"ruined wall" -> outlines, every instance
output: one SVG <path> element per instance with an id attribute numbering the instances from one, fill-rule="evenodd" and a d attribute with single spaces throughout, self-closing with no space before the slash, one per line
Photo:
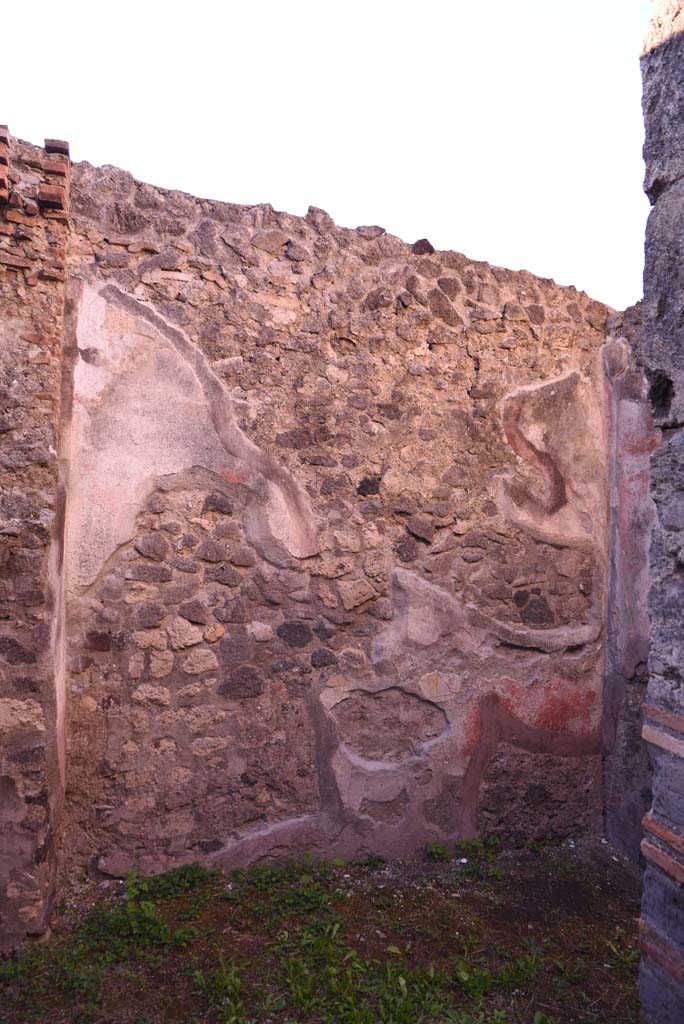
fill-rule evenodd
<path id="1" fill-rule="evenodd" d="M 648 786 L 648 767 L 637 745 L 647 640 L 648 460 L 654 441 L 641 376 L 631 355 L 641 328 L 638 309 L 620 315 L 570 288 L 394 238 L 378 227 L 338 228 L 322 210 L 295 218 L 266 206 L 238 207 L 153 188 L 112 167 L 69 166 L 64 143 L 40 149 L 13 142 L 0 248 L 3 347 L 0 362 L 8 379 L 0 450 L 4 466 L 2 674 L 2 885 L 14 909 L 4 910 L 0 946 L 45 923 L 58 840 L 65 875 L 85 866 L 115 875 L 193 860 L 236 866 L 266 855 L 409 853 L 429 842 L 495 832 L 512 843 L 606 833 L 633 857 Z"/>
<path id="2" fill-rule="evenodd" d="M 64 785 L 63 690 L 59 682 L 61 666 L 61 531 L 63 504 L 57 454 L 57 425 L 60 413 L 60 369 L 68 197 L 68 150 L 62 142 L 47 142 L 44 150 L 12 140 L 5 127 L 0 127 L 0 947 L 44 928 L 55 865 L 55 844 Z"/>
<path id="3" fill-rule="evenodd" d="M 602 718 L 608 530 L 607 411 L 602 354 L 608 310 L 575 290 L 395 239 L 379 228 L 340 229 L 319 209 L 303 217 L 209 202 L 139 184 L 122 171 L 74 166 L 69 261 L 70 322 L 67 344 L 74 380 L 74 404 L 68 427 L 71 472 L 68 521 L 70 752 L 65 862 L 91 861 L 115 875 L 138 863 L 146 870 L 197 857 L 236 864 L 271 851 L 404 852 L 485 829 L 519 840 L 600 832 L 602 808 Z M 509 795 L 523 777 L 533 787 L 523 813 Z"/>
<path id="4" fill-rule="evenodd" d="M 642 847 L 648 866 L 643 883 L 641 985 L 645 1019 L 656 1024 L 674 1024 L 684 1019 L 684 698 L 682 689 L 684 593 L 684 330 L 682 319 L 684 289 L 684 6 L 673 0 L 659 0 L 655 4 L 642 58 L 646 177 L 645 187 L 653 206 L 647 226 L 644 283 L 644 333 L 641 356 L 650 384 L 649 397 L 662 440 L 651 461 L 651 489 L 656 511 L 651 547 L 650 636 L 649 682 L 643 736 L 648 741 L 654 764 L 653 807 L 645 821 L 646 835 Z"/>

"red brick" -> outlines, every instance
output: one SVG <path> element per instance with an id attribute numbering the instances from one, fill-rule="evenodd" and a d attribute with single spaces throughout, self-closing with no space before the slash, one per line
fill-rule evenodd
<path id="1" fill-rule="evenodd" d="M 8 209 L 6 213 L 6 219 L 12 223 L 34 225 L 35 223 L 34 219 L 26 216 L 24 213 L 14 209 Z"/>
<path id="2" fill-rule="evenodd" d="M 9 146 L 10 136 L 9 130 L 7 125 L 0 125 L 0 143 L 2 143 Z"/>
<path id="3" fill-rule="evenodd" d="M 680 984 L 684 982 L 684 959 L 680 951 L 674 948 L 668 940 L 642 919 L 639 921 L 640 945 L 642 951 L 667 971 Z"/>
<path id="4" fill-rule="evenodd" d="M 49 154 L 59 154 L 69 157 L 69 144 L 67 141 L 52 139 L 45 139 L 45 143 L 44 147 L 46 152 Z"/>
<path id="5" fill-rule="evenodd" d="M 23 197 L 15 190 L 13 190 L 10 195 L 9 200 L 9 206 L 14 209 L 22 209 L 23 205 Z"/>
<path id="6" fill-rule="evenodd" d="M 31 261 L 22 256 L 14 255 L 1 250 L 0 251 L 0 264 L 18 269 L 21 268 L 30 268 L 32 265 Z"/>
<path id="7" fill-rule="evenodd" d="M 43 167 L 45 173 L 57 175 L 64 177 L 67 175 L 69 167 L 69 160 L 64 156 L 58 154 L 50 158 L 45 160 Z"/>
<path id="8" fill-rule="evenodd" d="M 9 165 L 9 149 L 7 145 L 1 142 L 0 143 L 0 164 L 5 165 Z"/>
<path id="9" fill-rule="evenodd" d="M 684 864 L 676 860 L 658 847 L 644 839 L 641 844 L 641 851 L 646 860 L 661 870 L 675 881 L 681 884 L 684 883 Z"/>
<path id="10" fill-rule="evenodd" d="M 39 276 L 41 279 L 57 281 L 65 281 L 64 270 L 50 267 L 42 267 L 39 272 Z"/>
<path id="11" fill-rule="evenodd" d="M 658 821 L 649 813 L 643 818 L 643 825 L 644 829 L 652 834 L 662 841 L 666 843 L 677 852 L 684 855 L 684 836 L 679 835 L 669 828 Z"/>
<path id="12" fill-rule="evenodd" d="M 643 705 L 643 716 L 676 732 L 684 733 L 684 716 L 662 710 L 650 705 Z"/>
<path id="13" fill-rule="evenodd" d="M 25 250 L 9 244 L 5 243 L 0 247 L 0 251 L 11 255 L 24 257 L 28 255 Z"/>
<path id="14" fill-rule="evenodd" d="M 6 203 L 8 199 L 9 195 L 8 190 L 0 185 L 0 203 Z"/>
<path id="15" fill-rule="evenodd" d="M 67 200 L 67 196 L 65 188 L 59 185 L 40 184 L 37 197 L 39 205 L 54 209 L 63 210 L 66 208 Z"/>

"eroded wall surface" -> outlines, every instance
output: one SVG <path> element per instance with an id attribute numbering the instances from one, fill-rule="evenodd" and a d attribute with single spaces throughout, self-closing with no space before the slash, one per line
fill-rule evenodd
<path id="1" fill-rule="evenodd" d="M 643 735 L 649 745 L 654 764 L 653 805 L 645 821 L 646 837 L 641 847 L 648 864 L 643 882 L 641 988 L 645 1019 L 656 1024 L 671 1024 L 684 1018 L 684 698 L 682 691 L 684 592 L 684 336 L 681 311 L 684 300 L 684 155 L 682 132 L 684 123 L 684 9 L 680 1 L 655 2 L 642 59 L 645 128 L 646 190 L 653 206 L 647 226 L 644 283 L 644 333 L 641 356 L 650 385 L 649 398 L 662 441 L 651 459 L 651 490 L 656 512 L 651 545 L 650 638 L 649 681 Z"/>
<path id="2" fill-rule="evenodd" d="M 67 864 L 93 862 L 112 874 L 204 857 L 228 864 L 305 849 L 348 855 L 367 849 L 393 855 L 486 829 L 514 839 L 575 836 L 602 830 L 602 718 L 610 491 L 604 345 L 607 309 L 575 290 L 393 238 L 377 227 L 341 230 L 319 209 L 300 219 L 273 211 L 208 202 L 142 185 L 123 172 L 81 164 L 73 168 L 67 349 L 73 369 L 73 410 L 65 427 L 70 453 L 67 564 L 70 688 L 69 789 L 64 837 Z"/>

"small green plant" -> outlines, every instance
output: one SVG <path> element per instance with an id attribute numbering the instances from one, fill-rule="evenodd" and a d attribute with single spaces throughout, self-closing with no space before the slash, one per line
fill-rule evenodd
<path id="1" fill-rule="evenodd" d="M 0 960 L 0 985 L 6 985 L 19 984 L 30 979 L 31 974 L 35 967 L 36 959 L 33 950 L 29 950 L 16 957 L 5 960 Z"/>
<path id="2" fill-rule="evenodd" d="M 520 988 L 537 976 L 542 966 L 541 956 L 528 953 L 521 956 L 500 968 L 497 978 L 497 983 L 506 988 Z"/>
<path id="3" fill-rule="evenodd" d="M 320 863 L 315 865 L 310 862 L 310 869 L 302 871 L 302 864 L 276 864 L 256 865 L 247 871 L 239 870 L 233 872 L 229 888 L 222 897 L 230 902 L 248 903 L 255 916 L 268 917 L 276 928 L 282 919 L 295 915 L 308 915 L 320 912 L 327 912 L 330 908 L 331 898 L 325 883 L 336 876 L 336 869 L 330 864 Z"/>
<path id="4" fill-rule="evenodd" d="M 474 1000 L 476 1006 L 480 1007 L 485 996 L 489 994 L 494 984 L 494 977 L 491 971 L 480 967 L 465 959 L 459 959 L 456 963 L 454 970 L 454 980 L 468 996 Z"/>
<path id="5" fill-rule="evenodd" d="M 190 945 L 198 940 L 201 934 L 200 929 L 191 925 L 179 927 L 173 935 L 173 947 L 183 949 Z"/>
<path id="6" fill-rule="evenodd" d="M 233 964 L 227 965 L 223 956 L 219 954 L 217 966 L 205 972 L 196 968 L 191 975 L 197 992 L 206 998 L 212 1007 L 226 1014 L 225 1021 L 233 1024 L 243 1019 L 244 1007 L 242 996 L 242 981 L 237 967 Z"/>
<path id="7" fill-rule="evenodd" d="M 374 906 L 378 909 L 386 910 L 391 908 L 395 903 L 389 894 L 385 892 L 381 892 L 374 898 Z"/>
<path id="8" fill-rule="evenodd" d="M 181 896 L 194 891 L 204 886 L 210 881 L 220 876 L 220 872 L 209 870 L 196 863 L 190 863 L 157 875 L 145 877 L 134 871 L 129 872 L 125 884 L 126 899 L 135 901 L 141 897 L 152 900 L 166 899 Z"/>
<path id="9" fill-rule="evenodd" d="M 372 871 L 377 869 L 385 864 L 385 859 L 381 856 L 376 854 L 370 853 L 365 858 L 360 861 L 361 866 L 365 867 Z"/>
<path id="10" fill-rule="evenodd" d="M 267 1019 L 271 1016 L 277 1014 L 284 1008 L 286 1000 L 284 994 L 268 990 L 260 990 L 258 993 L 259 1005 L 261 1017 Z"/>
<path id="11" fill-rule="evenodd" d="M 102 945 L 111 940 L 112 949 L 117 948 L 121 953 L 124 945 L 132 943 L 136 945 L 151 946 L 168 946 L 172 937 L 168 922 L 151 900 L 137 898 L 138 892 L 133 897 L 127 890 L 124 902 L 115 906 L 99 905 L 94 908 L 86 920 L 83 929 L 83 934 L 91 944 Z"/>
<path id="12" fill-rule="evenodd" d="M 490 836 L 482 840 L 478 839 L 468 840 L 460 840 L 458 844 L 458 851 L 462 864 L 462 873 L 467 876 L 483 880 L 502 878 L 502 872 L 494 863 L 499 851 L 500 841 L 497 836 Z"/>
<path id="13" fill-rule="evenodd" d="M 575 960 L 572 964 L 563 964 L 561 961 L 554 959 L 553 962 L 554 967 L 565 981 L 573 985 L 581 983 L 587 977 L 588 971 L 588 967 L 584 960 L 580 959 Z"/>
<path id="14" fill-rule="evenodd" d="M 610 950 L 614 958 L 617 965 L 626 968 L 631 968 L 639 961 L 639 953 L 638 949 L 630 947 L 622 949 L 612 942 L 608 940 L 606 944 Z"/>
<path id="15" fill-rule="evenodd" d="M 450 862 L 452 859 L 452 854 L 441 844 L 437 842 L 428 842 L 425 847 L 425 851 L 427 859 L 432 862 Z"/>

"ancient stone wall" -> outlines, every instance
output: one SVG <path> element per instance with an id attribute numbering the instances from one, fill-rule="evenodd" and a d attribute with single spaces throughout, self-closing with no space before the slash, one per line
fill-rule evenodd
<path id="1" fill-rule="evenodd" d="M 633 854 L 647 783 L 642 754 L 635 760 L 646 635 L 644 588 L 647 544 L 634 533 L 650 519 L 647 472 L 652 437 L 641 377 L 631 358 L 639 311 L 618 315 L 574 289 L 394 238 L 378 227 L 338 228 L 322 210 L 310 209 L 306 217 L 207 201 L 149 186 L 114 168 L 73 165 L 68 191 L 57 191 L 52 154 L 14 143 L 15 152 L 32 154 L 34 173 L 6 213 L 13 230 L 33 233 L 8 245 L 8 310 L 31 318 L 34 328 L 8 326 L 8 375 L 26 359 L 43 382 L 40 401 L 23 420 L 32 434 L 12 433 L 8 453 L 38 453 L 8 493 L 30 494 L 27 511 L 6 517 L 15 546 L 14 519 L 30 522 L 45 508 L 30 570 L 34 606 L 14 604 L 6 624 L 9 710 L 18 706 L 13 687 L 30 687 L 31 727 L 46 745 L 47 768 L 31 769 L 35 791 L 20 789 L 30 769 L 12 767 L 8 822 L 24 836 L 38 812 L 59 810 L 66 761 L 66 796 L 59 834 L 64 873 L 85 867 L 120 876 L 134 865 L 147 872 L 191 860 L 236 866 L 264 856 L 398 854 L 487 832 L 515 843 L 609 833 Z M 34 848 L 14 844 L 2 868 L 7 877 L 26 871 Z M 30 673 L 15 658 L 42 643 Z M 7 587 L 19 587 L 21 561 L 6 568 Z M 34 752 L 40 745 L 18 735 L 15 746 Z M 67 737 L 67 757 L 57 762 L 58 737 Z"/>
<path id="2" fill-rule="evenodd" d="M 682 320 L 684 279 L 684 5 L 673 0 L 655 2 L 642 60 L 644 94 L 646 190 L 653 205 L 647 227 L 644 281 L 644 335 L 640 353 L 650 385 L 649 396 L 661 443 L 651 458 L 651 489 L 656 511 L 651 547 L 650 636 L 649 682 L 643 734 L 650 747 L 654 764 L 653 807 L 645 820 L 646 836 L 641 847 L 648 863 L 644 880 L 641 982 L 645 1019 L 656 1024 L 673 1024 L 684 1019 L 684 721 L 682 622 L 684 618 L 684 331 Z"/>
<path id="3" fill-rule="evenodd" d="M 606 338 L 606 309 L 577 292 L 418 244 L 412 248 L 378 228 L 340 229 L 320 210 L 301 217 L 202 201 L 142 185 L 121 171 L 74 167 L 69 274 L 74 313 L 67 345 L 74 358 L 74 409 L 71 417 L 68 568 L 71 693 L 67 863 L 94 858 L 101 869 L 119 874 L 137 863 L 147 870 L 203 855 L 231 864 L 271 851 L 409 852 L 427 840 L 448 841 L 482 827 L 518 838 L 576 835 L 601 829 L 601 731 L 607 555 L 606 412 L 601 348 Z M 537 796 L 521 818 L 509 793 L 524 776 Z"/>
<path id="4" fill-rule="evenodd" d="M 61 598 L 61 542 L 64 505 L 57 455 L 60 408 L 61 350 L 68 201 L 68 149 L 62 142 L 48 141 L 44 150 L 12 140 L 6 128 L 0 126 L 0 946 L 44 928 L 55 865 L 54 855 L 64 784 L 64 707 Z"/>

